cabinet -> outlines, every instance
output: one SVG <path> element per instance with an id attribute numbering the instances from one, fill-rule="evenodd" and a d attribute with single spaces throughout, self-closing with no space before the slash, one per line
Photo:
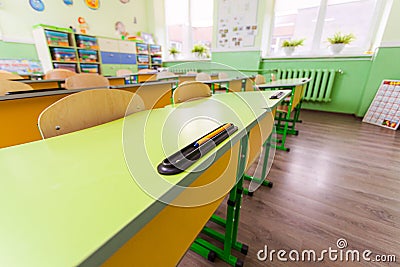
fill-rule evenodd
<path id="1" fill-rule="evenodd" d="M 136 73 L 138 69 L 137 66 L 136 45 L 135 42 L 107 38 L 103 37 L 99 37 L 98 40 L 101 58 L 102 74 L 108 76 L 115 76 L 117 71 L 121 69 L 126 69 Z"/>
<path id="2" fill-rule="evenodd" d="M 149 44 L 150 59 L 151 69 L 157 69 L 162 67 L 162 53 L 161 46 L 159 45 L 153 44 Z"/>
<path id="3" fill-rule="evenodd" d="M 34 26 L 33 33 L 36 49 L 43 68 L 44 72 L 54 69 L 59 68 L 67 69 L 76 72 L 97 73 L 101 73 L 100 66 L 99 68 L 100 61 L 98 49 L 97 38 L 93 36 L 79 34 L 75 35 L 71 29 L 40 24 Z"/>
<path id="4" fill-rule="evenodd" d="M 138 68 L 141 69 L 157 69 L 161 67 L 162 67 L 162 52 L 161 47 L 162 46 L 154 44 L 138 43 L 136 44 L 137 52 L 137 56 Z"/>

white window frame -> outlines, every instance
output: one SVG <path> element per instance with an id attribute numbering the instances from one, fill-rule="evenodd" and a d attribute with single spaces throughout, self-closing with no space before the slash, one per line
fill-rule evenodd
<path id="1" fill-rule="evenodd" d="M 178 58 L 170 61 L 177 61 L 188 60 L 192 61 L 197 60 L 204 60 L 204 59 L 197 59 L 191 51 L 193 47 L 193 42 L 192 21 L 192 16 L 191 12 L 192 8 L 192 1 L 200 1 L 198 0 L 188 0 L 188 12 L 187 21 L 185 21 L 184 35 L 185 35 L 183 39 L 186 40 L 187 44 L 188 45 L 182 44 L 183 49 L 180 54 Z M 169 46 L 170 43 L 168 27 L 167 23 L 165 23 L 166 41 L 166 45 Z M 165 10 L 165 17 L 169 15 L 167 14 L 166 13 L 166 8 Z M 213 28 L 214 26 L 214 20 L 213 22 Z M 170 48 L 168 46 L 167 50 Z M 210 52 L 209 50 L 210 54 L 211 56 L 211 50 Z M 211 59 L 206 59 L 206 60 L 210 60 Z M 214 36 L 211 37 L 214 38 Z"/>
<path id="2" fill-rule="evenodd" d="M 321 42 L 324 26 L 328 4 L 328 0 L 320 0 L 317 19 L 312 42 L 312 46 L 311 50 L 304 53 L 292 56 L 290 57 L 317 57 L 332 56 L 327 49 L 321 48 Z M 371 30 L 367 39 L 368 39 L 363 48 L 354 50 L 350 49 L 347 49 L 347 52 L 337 56 L 359 56 L 364 55 L 364 52 L 368 50 L 373 51 L 374 49 L 374 44 L 378 43 L 376 40 L 380 26 L 380 22 L 383 16 L 384 11 L 386 7 L 389 3 L 381 0 L 376 0 L 375 6 L 372 19 L 371 20 Z M 266 43 L 266 50 L 263 51 L 263 57 L 274 58 L 280 58 L 283 56 L 278 53 L 271 53 L 271 44 L 273 36 L 273 32 L 275 24 L 275 17 L 274 10 L 272 10 L 271 18 L 271 24 L 269 25 L 268 40 Z"/>

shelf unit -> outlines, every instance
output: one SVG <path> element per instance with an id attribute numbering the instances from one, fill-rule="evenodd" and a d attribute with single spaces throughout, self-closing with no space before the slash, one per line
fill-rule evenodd
<path id="1" fill-rule="evenodd" d="M 159 45 L 153 44 L 149 44 L 150 59 L 151 69 L 157 69 L 162 67 L 162 53 L 161 46 Z"/>
<path id="2" fill-rule="evenodd" d="M 150 64 L 149 49 L 148 44 L 144 43 L 136 43 L 137 61 L 139 71 L 141 69 L 150 69 Z"/>
<path id="3" fill-rule="evenodd" d="M 96 37 L 84 34 L 75 34 L 75 41 L 77 48 L 79 63 L 80 72 L 87 73 L 101 73 L 100 62 L 100 58 L 99 47 L 98 42 Z"/>
<path id="4" fill-rule="evenodd" d="M 101 73 L 100 62 L 98 50 L 97 38 L 93 36 L 78 34 L 75 35 L 71 29 L 67 28 L 62 28 L 48 25 L 38 24 L 33 27 L 33 34 L 38 55 L 43 67 L 43 71 L 46 72 L 53 69 L 60 68 L 67 69 L 79 73 L 79 72 L 94 73 Z M 91 40 L 91 45 L 85 44 L 81 40 Z"/>
<path id="5" fill-rule="evenodd" d="M 137 60 L 136 51 L 136 43 L 132 41 L 127 41 L 102 37 L 98 37 L 98 40 L 101 57 L 101 66 L 103 75 L 110 76 L 116 76 L 116 72 L 122 69 L 129 70 L 133 73 L 137 72 L 138 68 L 136 60 Z"/>

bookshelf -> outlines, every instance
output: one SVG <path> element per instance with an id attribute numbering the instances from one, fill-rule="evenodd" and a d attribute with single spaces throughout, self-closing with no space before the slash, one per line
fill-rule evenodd
<path id="1" fill-rule="evenodd" d="M 41 24 L 33 26 L 33 35 L 38 55 L 45 73 L 50 70 L 60 68 L 67 69 L 79 73 L 79 72 L 90 73 L 101 73 L 99 53 L 98 49 L 97 38 L 93 36 L 80 34 L 76 34 L 70 29 Z"/>

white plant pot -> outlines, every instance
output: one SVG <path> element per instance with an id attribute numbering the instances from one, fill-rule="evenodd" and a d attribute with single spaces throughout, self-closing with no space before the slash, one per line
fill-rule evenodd
<path id="1" fill-rule="evenodd" d="M 340 43 L 336 44 L 332 44 L 330 45 L 330 49 L 331 53 L 335 55 L 338 54 L 344 49 L 345 45 L 346 44 Z"/>
<path id="2" fill-rule="evenodd" d="M 294 53 L 295 49 L 295 47 L 291 46 L 293 47 L 283 47 L 283 52 L 284 50 L 285 55 L 290 56 Z"/>

